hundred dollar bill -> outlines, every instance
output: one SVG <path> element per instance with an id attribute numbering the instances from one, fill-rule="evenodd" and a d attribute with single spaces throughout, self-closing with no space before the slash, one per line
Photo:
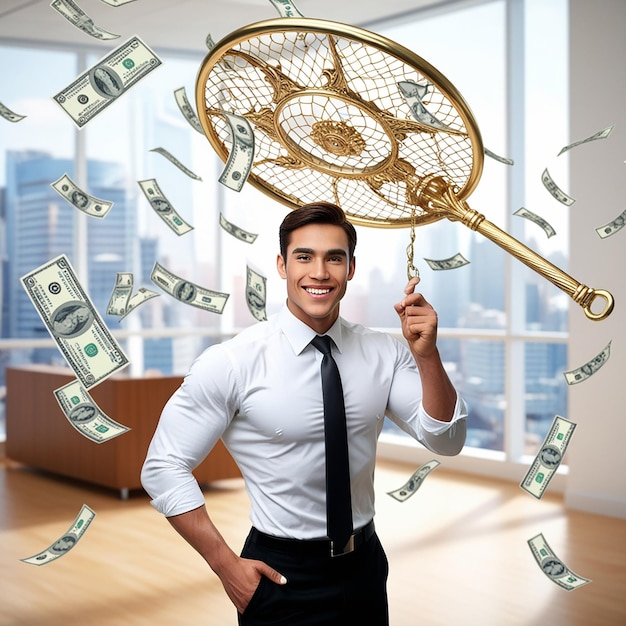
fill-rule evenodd
<path id="1" fill-rule="evenodd" d="M 195 180 L 202 181 L 202 178 L 197 175 L 190 170 L 186 167 L 168 151 L 161 147 L 160 147 L 149 150 L 160 154 L 166 158 L 185 174 L 191 178 Z"/>
<path id="2" fill-rule="evenodd" d="M 554 553 L 546 541 L 542 533 L 528 540 L 528 544 L 535 560 L 545 575 L 556 584 L 569 592 L 592 581 L 576 574 L 569 569 Z"/>
<path id="3" fill-rule="evenodd" d="M 192 282 L 183 279 L 170 272 L 156 261 L 151 276 L 151 280 L 158 286 L 179 301 L 210 312 L 221 314 L 229 297 L 229 294 L 213 291 L 199 286 Z"/>
<path id="4" fill-rule="evenodd" d="M 109 315 L 121 316 L 125 313 L 132 293 L 134 280 L 132 272 L 116 272 L 116 282 L 112 293 L 110 297 L 106 312 Z"/>
<path id="5" fill-rule="evenodd" d="M 81 385 L 79 381 L 75 380 L 54 391 L 55 396 L 65 416 L 73 427 L 85 437 L 97 443 L 102 443 L 127 432 L 129 428 L 115 421 L 109 417 L 99 408 L 85 388 Z"/>
<path id="6" fill-rule="evenodd" d="M 121 316 L 119 321 L 123 320 L 126 316 L 139 306 L 148 300 L 161 295 L 156 292 L 148 289 L 144 287 L 140 287 L 136 293 L 131 297 L 128 303 L 127 307 L 125 311 Z"/>
<path id="7" fill-rule="evenodd" d="M 554 229 L 546 220 L 534 213 L 530 211 L 524 207 L 522 207 L 512 214 L 514 215 L 523 217 L 533 222 L 542 228 L 548 238 L 555 235 L 557 233 Z"/>
<path id="8" fill-rule="evenodd" d="M 448 270 L 455 269 L 461 267 L 470 263 L 461 253 L 458 253 L 453 256 L 446 259 L 437 260 L 433 259 L 423 258 L 433 270 Z"/>
<path id="9" fill-rule="evenodd" d="M 397 83 L 400 92 L 409 106 L 416 120 L 423 124 L 433 127 L 440 130 L 451 130 L 429 112 L 422 101 L 430 89 L 430 84 L 421 85 L 412 81 L 401 81 Z"/>
<path id="10" fill-rule="evenodd" d="M 75 272 L 66 255 L 60 255 L 21 278 L 23 286 L 52 337 L 56 340 L 57 346 L 80 381 L 88 389 L 100 383 L 111 375 L 129 364 L 128 359 L 109 331 L 93 304 L 79 282 Z"/>
<path id="11" fill-rule="evenodd" d="M 288 0 L 270 0 L 271 4 L 276 8 L 281 17 L 305 17 L 297 8 L 294 3 Z"/>
<path id="12" fill-rule="evenodd" d="M 100 0 L 103 2 L 111 6 L 115 7 L 127 4 L 136 0 Z"/>
<path id="13" fill-rule="evenodd" d="M 625 224 L 626 220 L 626 209 L 620 215 L 611 222 L 605 225 L 595 229 L 598 235 L 603 239 L 608 237 L 614 234 L 623 228 Z"/>
<path id="14" fill-rule="evenodd" d="M 227 232 L 237 239 L 250 244 L 254 243 L 258 235 L 258 234 L 251 233 L 242 229 L 230 222 L 225 219 L 222 213 L 220 213 L 220 226 Z"/>
<path id="15" fill-rule="evenodd" d="M 565 152 L 573 148 L 591 141 L 607 138 L 611 133 L 614 127 L 615 126 L 610 126 L 586 138 L 572 143 L 566 146 L 561 149 L 557 156 L 559 156 Z"/>
<path id="16" fill-rule="evenodd" d="M 232 147 L 224 169 L 218 181 L 229 188 L 239 192 L 245 183 L 249 175 L 252 165 L 254 154 L 254 135 L 250 124 L 244 117 L 223 111 L 223 113 L 230 127 L 232 142 Z"/>
<path id="17" fill-rule="evenodd" d="M 83 504 L 81 510 L 68 530 L 58 539 L 46 549 L 35 555 L 24 559 L 19 559 L 23 562 L 39 566 L 44 565 L 61 557 L 74 547 L 83 535 L 93 520 L 96 514 L 89 506 Z"/>
<path id="18" fill-rule="evenodd" d="M 412 475 L 406 483 L 401 487 L 393 491 L 387 492 L 390 496 L 401 502 L 405 501 L 417 492 L 424 480 L 430 473 L 434 469 L 441 464 L 437 460 L 433 459 L 419 467 Z"/>
<path id="19" fill-rule="evenodd" d="M 17 122 L 25 118 L 27 116 L 20 115 L 15 113 L 7 107 L 2 103 L 0 101 L 0 116 L 6 120 L 12 122 Z"/>
<path id="20" fill-rule="evenodd" d="M 524 478 L 519 486 L 537 499 L 541 498 L 561 463 L 572 435 L 577 424 L 557 415 L 554 419 L 550 429 L 545 438 L 539 452 L 530 466 Z"/>
<path id="21" fill-rule="evenodd" d="M 585 364 L 573 370 L 564 372 L 567 384 L 570 385 L 576 384 L 586 380 L 598 371 L 608 360 L 610 356 L 610 350 L 611 342 L 610 340 L 606 347 L 596 356 Z"/>
<path id="22" fill-rule="evenodd" d="M 266 278 L 249 266 L 247 266 L 246 299 L 248 308 L 254 317 L 259 321 L 263 321 L 267 320 L 266 309 Z"/>
<path id="23" fill-rule="evenodd" d="M 192 226 L 185 222 L 175 210 L 160 189 L 155 179 L 147 179 L 149 180 L 138 181 L 138 183 L 156 214 L 179 236 L 193 230 Z"/>
<path id="24" fill-rule="evenodd" d="M 62 177 L 50 184 L 56 191 L 76 208 L 88 215 L 100 218 L 104 218 L 112 207 L 114 203 L 93 197 L 82 190 L 71 180 L 66 173 Z"/>
<path id="25" fill-rule="evenodd" d="M 78 29 L 97 39 L 104 40 L 119 39 L 120 35 L 111 33 L 95 25 L 92 19 L 86 15 L 84 11 L 72 0 L 52 0 L 50 6 L 53 8 Z"/>
<path id="26" fill-rule="evenodd" d="M 494 153 L 485 147 L 484 150 L 485 155 L 488 156 L 493 159 L 504 164 L 510 165 L 514 165 L 514 161 L 512 159 L 499 156 Z"/>
<path id="27" fill-rule="evenodd" d="M 103 110 L 115 101 L 131 87 L 153 70 L 161 65 L 161 60 L 138 36 L 134 36 L 98 61 L 94 66 L 82 74 L 53 98 L 72 119 L 80 129 Z"/>
<path id="28" fill-rule="evenodd" d="M 557 200 L 565 205 L 571 206 L 576 200 L 569 196 L 558 187 L 551 177 L 547 168 L 543 172 L 541 178 L 544 185 L 551 195 Z"/>
<path id="29" fill-rule="evenodd" d="M 196 113 L 189 102 L 186 93 L 185 87 L 180 88 L 175 90 L 174 93 L 177 104 L 182 114 L 192 127 L 200 133 L 204 135 L 204 131 L 201 123 Z"/>

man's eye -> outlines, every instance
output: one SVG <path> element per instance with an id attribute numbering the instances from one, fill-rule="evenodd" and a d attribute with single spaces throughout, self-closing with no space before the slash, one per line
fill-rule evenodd
<path id="1" fill-rule="evenodd" d="M 299 260 L 305 261 L 308 260 L 310 258 L 309 255 L 301 254 L 296 257 L 298 261 Z"/>

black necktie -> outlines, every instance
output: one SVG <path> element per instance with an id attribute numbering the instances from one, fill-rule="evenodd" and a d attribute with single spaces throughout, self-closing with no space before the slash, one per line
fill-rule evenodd
<path id="1" fill-rule="evenodd" d="M 341 380 L 337 365 L 331 353 L 331 339 L 328 335 L 317 336 L 310 343 L 323 354 L 321 369 L 324 410 L 326 461 L 327 525 L 328 534 L 336 552 L 341 553 L 353 532 L 351 502 L 348 450 L 345 409 Z"/>

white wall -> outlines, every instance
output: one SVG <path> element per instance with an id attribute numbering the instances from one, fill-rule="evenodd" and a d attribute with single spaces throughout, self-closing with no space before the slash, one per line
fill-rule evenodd
<path id="1" fill-rule="evenodd" d="M 626 519 L 626 412 L 622 395 L 626 386 L 626 333 L 624 328 L 626 300 L 626 228 L 602 241 L 594 229 L 611 221 L 626 209 L 625 184 L 626 176 L 626 83 L 624 64 L 626 57 L 626 2 L 622 0 L 570 0 L 570 86 L 571 102 L 570 135 L 572 141 L 586 137 L 605 127 L 616 124 L 608 139 L 590 143 L 572 150 L 570 156 L 570 195 L 577 200 L 570 208 L 570 275 L 592 288 L 604 288 L 613 293 L 616 302 L 614 312 L 604 322 L 587 321 L 578 305 L 572 304 L 570 313 L 569 368 L 578 367 L 600 352 L 611 341 L 611 357 L 604 367 L 586 381 L 569 388 L 569 418 L 578 425 L 568 448 L 567 459 L 570 469 L 565 492 L 566 506 Z"/>

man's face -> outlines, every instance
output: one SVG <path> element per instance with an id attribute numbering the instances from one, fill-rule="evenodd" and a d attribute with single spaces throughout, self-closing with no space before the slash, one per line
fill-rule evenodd
<path id="1" fill-rule="evenodd" d="M 319 334 L 326 332 L 338 317 L 340 302 L 345 293 L 348 281 L 352 279 L 355 268 L 354 258 L 348 261 L 348 240 L 346 234 L 340 226 L 324 224 L 310 224 L 293 231 L 286 253 L 286 261 L 278 254 L 277 265 L 279 275 L 287 281 L 287 306 L 296 317 L 311 327 Z"/>

